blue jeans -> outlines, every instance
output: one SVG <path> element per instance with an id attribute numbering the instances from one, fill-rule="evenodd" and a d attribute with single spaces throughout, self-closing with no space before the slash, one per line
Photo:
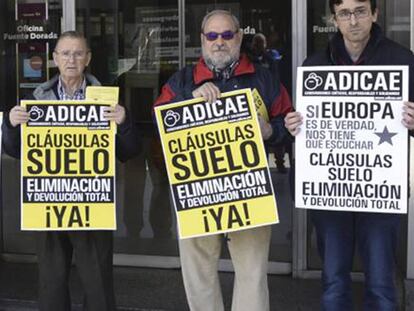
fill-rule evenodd
<path id="1" fill-rule="evenodd" d="M 346 212 L 318 211 L 312 210 L 311 216 L 317 235 L 318 249 L 323 262 L 322 281 L 323 288 L 322 305 L 322 310 L 331 311 L 353 311 L 350 273 L 352 269 L 355 245 L 362 260 L 365 277 L 365 287 L 364 306 L 363 311 L 392 311 L 397 310 L 397 301 L 394 281 L 395 263 L 395 253 L 401 216 L 388 214 Z"/>

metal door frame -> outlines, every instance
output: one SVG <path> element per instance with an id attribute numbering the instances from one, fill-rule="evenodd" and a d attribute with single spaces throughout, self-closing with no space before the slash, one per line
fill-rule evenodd
<path id="1" fill-rule="evenodd" d="M 76 7 L 75 0 L 62 0 L 62 15 L 61 28 L 62 32 L 68 31 L 77 29 L 76 28 Z"/>
<path id="2" fill-rule="evenodd" d="M 408 219 L 407 242 L 407 267 L 406 279 L 414 279 L 414 214 L 411 209 L 414 208 L 414 161 L 413 157 L 414 151 L 414 142 L 413 138 L 410 138 L 410 166 L 409 176 L 411 176 L 409 184 L 410 194 L 408 212 Z M 414 15 L 414 0 L 410 0 L 410 46 L 412 51 L 414 51 L 414 25 L 413 21 Z"/>
<path id="3" fill-rule="evenodd" d="M 292 3 L 292 77 L 292 89 L 293 103 L 296 104 L 296 93 L 295 95 L 296 85 L 297 68 L 301 65 L 307 54 L 307 1 L 299 0 L 293 0 Z M 305 273 L 307 272 L 307 214 L 306 210 L 300 210 L 293 207 L 292 216 L 293 231 L 292 246 L 293 250 L 292 259 L 292 271 L 293 277 L 303 278 Z"/>

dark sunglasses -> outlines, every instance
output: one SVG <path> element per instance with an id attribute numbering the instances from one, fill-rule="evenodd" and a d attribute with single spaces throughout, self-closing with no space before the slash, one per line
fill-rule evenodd
<path id="1" fill-rule="evenodd" d="M 206 38 L 209 41 L 213 41 L 217 40 L 220 35 L 222 39 L 228 41 L 228 40 L 232 40 L 237 32 L 234 32 L 229 30 L 221 33 L 213 32 L 203 33 L 203 34 Z"/>

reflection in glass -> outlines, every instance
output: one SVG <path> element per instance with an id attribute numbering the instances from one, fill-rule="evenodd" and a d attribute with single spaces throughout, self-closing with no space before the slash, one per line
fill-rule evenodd
<path id="1" fill-rule="evenodd" d="M 2 36 L 0 43 L 0 93 L 2 97 L 0 111 L 8 111 L 34 90 L 39 85 L 54 75 L 57 71 L 51 66 L 52 52 L 58 35 L 61 31 L 62 7 L 62 0 L 47 1 L 43 0 L 34 1 L 26 0 L 0 1 L 0 32 Z M 2 154 L 2 215 L 3 251 L 9 253 L 33 254 L 36 250 L 32 232 L 24 232 L 20 230 L 20 161 Z"/>
<path id="2" fill-rule="evenodd" d="M 178 256 L 174 216 L 170 202 L 169 185 L 160 144 L 152 116 L 152 105 L 159 94 L 162 86 L 172 74 L 178 70 L 178 45 L 179 41 L 178 20 L 178 1 L 165 1 L 161 4 L 155 4 L 151 1 L 108 1 L 103 4 L 77 0 L 77 27 L 83 29 L 88 36 L 92 50 L 91 72 L 106 84 L 120 86 L 120 102 L 127 107 L 133 121 L 137 124 L 143 139 L 143 150 L 140 155 L 126 162 L 117 164 L 117 220 L 118 228 L 114 235 L 115 239 L 114 249 L 115 253 L 169 256 Z"/>
<path id="3" fill-rule="evenodd" d="M 144 143 L 142 154 L 124 164 L 118 163 L 118 210 L 117 214 L 118 228 L 115 234 L 115 252 L 129 254 L 158 255 L 178 256 L 175 216 L 170 201 L 169 187 L 157 134 L 153 122 L 151 108 L 163 85 L 179 68 L 179 63 L 192 64 L 201 56 L 200 27 L 202 19 L 206 12 L 218 7 L 229 9 L 240 17 L 245 35 L 263 32 L 268 38 L 269 47 L 279 49 L 284 61 L 280 63 L 283 80 L 289 90 L 291 83 L 291 42 L 290 35 L 291 11 L 289 2 L 271 2 L 262 0 L 253 4 L 245 0 L 233 2 L 223 1 L 212 3 L 205 0 L 185 1 L 185 38 L 180 38 L 178 0 L 168 0 L 155 3 L 149 0 L 129 1 L 109 1 L 96 5 L 89 1 L 77 1 L 77 28 L 86 33 L 91 43 L 93 59 L 89 69 L 105 84 L 116 84 L 120 86 L 120 94 L 121 100 L 142 132 Z M 273 227 L 274 235 L 270 259 L 291 262 L 291 217 L 292 213 L 287 176 L 273 171 L 275 188 L 278 195 L 281 223 Z M 185 41 L 184 62 L 179 59 L 180 40 Z"/>

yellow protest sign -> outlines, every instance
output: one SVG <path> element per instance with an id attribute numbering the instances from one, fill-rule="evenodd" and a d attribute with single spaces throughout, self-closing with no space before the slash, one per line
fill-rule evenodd
<path id="1" fill-rule="evenodd" d="M 118 102 L 119 92 L 119 87 L 115 87 L 93 86 L 89 86 L 86 88 L 86 92 L 85 94 L 86 100 L 93 100 L 103 102 L 109 102 L 116 103 Z"/>
<path id="2" fill-rule="evenodd" d="M 269 121 L 269 117 L 266 105 L 265 104 L 257 89 L 255 88 L 252 92 L 253 97 L 256 109 L 259 114 L 260 115 L 262 116 L 264 120 L 268 122 Z"/>
<path id="3" fill-rule="evenodd" d="M 214 103 L 210 104 L 199 98 L 156 107 L 155 111 L 177 216 L 180 238 L 184 238 L 236 231 L 278 222 L 278 214 L 265 152 L 252 95 L 250 88 L 226 93 Z"/>
<path id="4" fill-rule="evenodd" d="M 103 114 L 109 103 L 102 104 L 95 101 L 31 101 L 21 101 L 22 106 L 29 112 L 30 120 L 21 127 L 22 146 L 21 159 L 21 230 L 94 230 L 101 229 L 116 230 L 115 207 L 115 124 L 104 119 Z"/>

